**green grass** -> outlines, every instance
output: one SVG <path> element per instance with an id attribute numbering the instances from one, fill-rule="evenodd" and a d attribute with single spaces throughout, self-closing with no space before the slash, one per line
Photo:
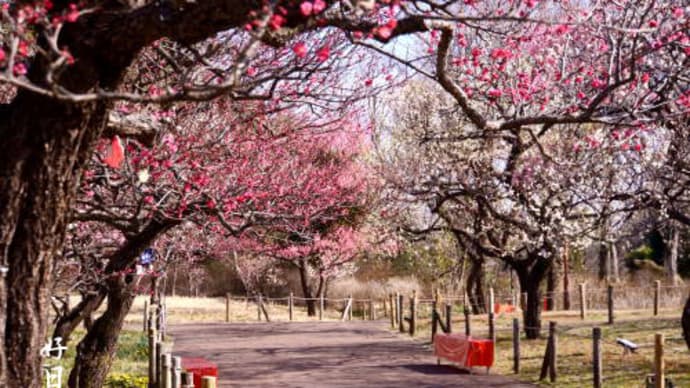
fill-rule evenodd
<path id="1" fill-rule="evenodd" d="M 136 381 L 141 382 L 148 372 L 148 338 L 142 331 L 123 330 L 119 338 L 116 358 L 110 370 L 109 376 L 112 377 L 105 387 L 110 388 L 139 388 L 142 384 L 135 384 Z M 76 330 L 73 334 L 67 350 L 57 365 L 61 365 L 64 369 L 63 380 L 63 387 L 67 386 L 66 382 L 73 365 L 76 353 L 76 346 L 85 334 L 84 330 Z M 46 360 L 46 364 L 54 365 L 56 361 L 50 360 Z M 119 381 L 123 383 L 115 383 Z"/>

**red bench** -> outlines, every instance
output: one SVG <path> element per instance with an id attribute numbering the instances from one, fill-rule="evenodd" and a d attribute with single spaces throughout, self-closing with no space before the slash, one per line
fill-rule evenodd
<path id="1" fill-rule="evenodd" d="M 439 365 L 441 358 L 458 364 L 458 365 L 471 371 L 471 367 L 478 366 L 486 367 L 488 372 L 494 361 L 494 345 L 492 340 L 469 337 L 462 334 L 451 334 L 437 333 L 434 338 L 433 349 L 434 347 L 434 354 L 438 359 Z"/>
<path id="2" fill-rule="evenodd" d="M 510 304 L 505 304 L 495 303 L 494 306 L 494 314 L 504 314 L 502 313 L 510 314 L 515 312 L 516 310 L 515 306 L 514 306 Z"/>
<path id="3" fill-rule="evenodd" d="M 201 381 L 203 376 L 209 376 L 218 377 L 218 368 L 216 364 L 207 360 L 203 358 L 182 358 L 182 368 L 188 372 L 194 373 L 194 388 L 200 388 L 202 385 Z"/>

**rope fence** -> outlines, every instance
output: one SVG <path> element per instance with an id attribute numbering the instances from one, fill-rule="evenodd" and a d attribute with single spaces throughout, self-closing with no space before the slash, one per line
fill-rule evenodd
<path id="1" fill-rule="evenodd" d="M 352 296 L 332 298 L 327 296 L 305 297 L 293 295 L 277 296 L 250 295 L 241 297 L 228 294 L 225 298 L 225 321 L 231 322 L 233 315 L 231 310 L 238 307 L 230 302 L 243 302 L 246 309 L 255 304 L 257 311 L 256 320 L 291 321 L 297 319 L 339 319 L 354 317 L 368 319 L 385 317 L 392 318 L 392 327 L 397 328 L 400 319 L 398 310 L 402 309 L 403 304 L 409 306 L 410 295 L 398 292 L 389 294 L 385 297 L 366 297 L 356 298 Z M 661 310 L 682 307 L 688 294 L 688 288 L 684 286 L 662 285 L 659 280 L 648 286 L 624 287 L 611 286 L 591 288 L 586 283 L 577 284 L 566 292 L 556 292 L 540 295 L 539 307 L 543 311 L 578 312 L 582 321 L 587 320 L 590 313 L 600 316 L 602 312 L 606 312 L 609 324 L 614 322 L 618 311 L 635 310 L 649 311 L 654 316 L 659 315 Z M 443 295 L 437 291 L 432 297 L 418 296 L 414 291 L 415 317 L 410 317 L 405 307 L 407 320 L 413 319 L 417 316 L 430 317 L 434 303 L 448 303 L 459 312 L 481 313 L 486 314 L 492 312 L 499 316 L 504 313 L 504 309 L 525 309 L 529 295 L 516 291 L 495 293 L 490 287 L 484 296 L 451 294 Z M 564 295 L 569 295 L 570 300 L 567 307 L 563 301 Z M 305 318 L 304 309 L 308 312 Z M 346 309 L 348 313 L 343 317 Z"/>
<path id="2" fill-rule="evenodd" d="M 559 344 L 577 343 L 582 349 L 565 357 L 576 359 L 580 368 L 588 368 L 592 387 L 600 387 L 609 379 L 619 378 L 620 359 L 612 360 L 611 355 L 619 348 L 624 357 L 629 353 L 639 354 L 647 368 L 627 371 L 646 379 L 649 387 L 665 387 L 664 355 L 689 354 L 681 336 L 665 336 L 660 331 L 645 341 L 632 342 L 626 335 L 638 332 L 663 330 L 663 321 L 656 318 L 663 308 L 681 308 L 689 291 L 686 286 L 664 286 L 658 281 L 649 287 L 617 287 L 613 284 L 603 288 L 588 289 L 587 284 L 579 284 L 571 294 L 570 310 L 580 313 L 580 322 L 559 323 L 554 320 L 543 326 L 526 326 L 516 315 L 529 301 L 526 293 L 494 293 L 493 288 L 480 297 L 435 294 L 433 298 L 419 297 L 415 291 L 408 295 L 401 293 L 390 293 L 384 298 L 355 298 L 351 295 L 345 298 L 301 297 L 292 294 L 282 297 L 267 297 L 260 295 L 239 297 L 226 294 L 225 299 L 225 321 L 231 322 L 232 301 L 244 302 L 245 308 L 256 307 L 256 321 L 284 320 L 287 308 L 287 321 L 296 320 L 297 306 L 306 307 L 312 319 L 324 320 L 327 309 L 341 321 L 351 321 L 356 318 L 375 320 L 384 317 L 390 320 L 391 329 L 414 336 L 422 329 L 431 328 L 431 342 L 438 332 L 450 333 L 459 332 L 469 336 L 492 339 L 495 348 L 497 341 L 512 344 L 513 373 L 520 373 L 526 363 L 533 363 L 537 361 L 534 357 L 526 357 L 520 341 L 527 334 L 537 337 L 547 332 L 543 355 L 540 359 L 539 380 L 548 378 L 553 384 L 559 380 Z M 165 341 L 166 319 L 170 312 L 163 297 L 145 304 L 143 329 L 150 337 L 151 367 L 163 365 L 159 355 L 171 353 L 157 348 Z M 615 313 L 632 309 L 647 311 L 648 319 L 620 320 Z M 580 373 L 566 373 L 570 381 L 580 381 L 586 386 L 588 379 Z M 563 292 L 540 297 L 539 306 L 546 307 L 548 299 L 562 298 Z M 606 313 L 606 322 L 590 323 L 588 315 Z M 488 313 L 477 315 L 472 314 L 473 304 L 481 304 Z M 168 379 L 158 374 L 160 370 L 150 370 L 150 379 Z M 554 303 L 552 307 L 557 311 L 568 311 L 558 309 L 561 305 Z M 503 308 L 507 306 L 511 308 L 505 314 Z M 509 325 L 504 318 L 512 318 Z M 578 315 L 569 315 L 574 320 Z"/>

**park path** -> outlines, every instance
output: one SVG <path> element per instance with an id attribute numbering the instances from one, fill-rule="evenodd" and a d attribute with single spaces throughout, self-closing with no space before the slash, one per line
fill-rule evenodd
<path id="1" fill-rule="evenodd" d="M 471 375 L 448 365 L 437 366 L 430 350 L 418 342 L 399 336 L 387 330 L 384 322 L 315 322 L 232 324 L 223 323 L 174 325 L 170 329 L 174 339 L 174 353 L 183 357 L 204 357 L 219 364 L 219 387 L 462 387 L 485 388 L 532 388 L 529 384 L 518 383 L 506 377 L 486 374 L 482 368 Z"/>

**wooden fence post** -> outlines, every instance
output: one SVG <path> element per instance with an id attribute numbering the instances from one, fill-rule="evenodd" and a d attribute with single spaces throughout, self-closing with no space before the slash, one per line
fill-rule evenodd
<path id="1" fill-rule="evenodd" d="M 468 304 L 472 303 L 471 302 L 467 293 L 468 292 L 464 292 L 462 297 L 462 301 L 463 309 L 467 308 Z"/>
<path id="2" fill-rule="evenodd" d="M 494 311 L 495 301 L 495 296 L 493 287 L 490 287 L 489 290 L 489 305 L 487 309 L 487 312 L 492 312 Z"/>
<path id="3" fill-rule="evenodd" d="M 376 317 L 375 304 L 373 299 L 372 298 L 369 302 L 369 316 L 370 320 L 375 321 L 376 319 Z"/>
<path id="4" fill-rule="evenodd" d="M 353 318 L 354 302 L 352 295 L 350 294 L 348 297 L 348 302 L 350 309 L 349 307 L 348 316 L 349 319 L 351 322 Z"/>
<path id="5" fill-rule="evenodd" d="M 344 308 L 341 315 L 341 321 L 345 321 L 348 317 L 349 313 L 349 309 L 352 307 L 350 306 L 351 302 L 349 298 L 347 299 L 346 300 L 345 306 Z"/>
<path id="6" fill-rule="evenodd" d="M 540 375 L 539 379 L 543 380 L 546 376 L 548 372 L 550 379 L 551 383 L 556 381 L 557 373 L 557 369 L 556 365 L 557 361 L 556 326 L 556 322 L 551 321 L 549 324 L 549 334 L 547 344 Z"/>
<path id="7" fill-rule="evenodd" d="M 601 346 L 601 330 L 599 327 L 595 327 L 592 329 L 593 349 L 593 354 L 592 358 L 593 362 L 593 388 L 602 388 L 602 369 Z"/>
<path id="8" fill-rule="evenodd" d="M 607 296 L 608 318 L 608 324 L 610 325 L 614 324 L 614 290 L 613 285 L 609 284 L 607 288 Z"/>
<path id="9" fill-rule="evenodd" d="M 437 301 L 433 299 L 432 303 L 431 316 L 431 342 L 433 343 L 435 335 L 436 335 L 438 329 L 437 310 Z"/>
<path id="10" fill-rule="evenodd" d="M 156 352 L 158 357 L 157 362 L 158 377 L 157 378 L 157 388 L 164 388 L 165 380 L 163 375 L 165 374 L 165 370 L 164 359 L 165 357 L 163 343 L 164 342 L 158 341 L 156 345 L 157 350 Z"/>
<path id="11" fill-rule="evenodd" d="M 261 319 L 262 312 L 261 310 L 262 300 L 262 296 L 259 294 L 257 297 L 257 319 L 260 323 Z"/>
<path id="12" fill-rule="evenodd" d="M 390 315 L 390 319 L 391 327 L 393 330 L 396 326 L 394 310 L 394 297 L 392 293 L 390 293 L 389 295 Z"/>
<path id="13" fill-rule="evenodd" d="M 488 324 L 489 338 L 493 343 L 494 349 L 495 347 L 496 336 L 495 329 L 495 316 L 493 312 L 489 312 L 488 317 Z"/>
<path id="14" fill-rule="evenodd" d="M 157 349 L 156 342 L 157 344 L 157 334 L 155 329 L 152 325 L 149 329 L 149 333 L 148 337 L 149 343 L 149 365 L 148 372 L 149 384 L 149 388 L 156 388 L 157 382 L 157 364 L 158 360 L 156 351 Z"/>
<path id="15" fill-rule="evenodd" d="M 448 332 L 448 333 L 452 333 L 452 326 L 451 328 L 452 322 L 452 305 L 449 301 L 446 305 L 445 309 L 446 328 Z"/>
<path id="16" fill-rule="evenodd" d="M 515 374 L 518 374 L 520 370 L 520 326 L 518 318 L 514 318 L 512 327 L 513 337 L 513 370 Z"/>
<path id="17" fill-rule="evenodd" d="M 162 355 L 161 362 L 161 366 L 160 381 L 159 388 L 172 388 L 172 375 L 171 371 L 172 367 L 172 359 L 171 354 L 167 353 Z"/>
<path id="18" fill-rule="evenodd" d="M 586 301 L 586 292 L 585 283 L 580 283 L 578 286 L 579 290 L 580 308 L 580 316 L 583 321 L 586 317 L 587 310 Z"/>
<path id="19" fill-rule="evenodd" d="M 660 295 L 661 293 L 661 281 L 656 279 L 655 283 L 654 296 L 653 315 L 656 316 L 659 314 Z"/>
<path id="20" fill-rule="evenodd" d="M 159 308 L 160 312 L 158 316 L 158 330 L 160 338 L 161 341 L 165 341 L 166 337 L 167 317 L 166 305 L 164 301 L 160 301 Z"/>
<path id="21" fill-rule="evenodd" d="M 294 299 L 293 301 L 294 296 L 293 292 L 290 292 L 288 299 L 288 307 L 289 321 L 292 321 L 293 319 L 293 313 Z"/>
<path id="22" fill-rule="evenodd" d="M 570 292 L 569 261 L 570 257 L 569 250 L 569 245 L 566 243 L 564 247 L 563 254 L 563 277 L 563 310 L 567 311 L 571 309 Z"/>
<path id="23" fill-rule="evenodd" d="M 323 290 L 322 290 L 319 296 L 319 320 L 323 320 L 324 308 L 324 299 Z"/>
<path id="24" fill-rule="evenodd" d="M 143 322 L 143 331 L 148 334 L 149 321 L 148 323 L 149 317 L 149 307 L 148 300 L 144 300 Z"/>
<path id="25" fill-rule="evenodd" d="M 208 376 L 203 376 L 202 379 L 202 383 L 201 388 L 216 388 L 216 377 Z"/>
<path id="26" fill-rule="evenodd" d="M 404 303 L 404 298 L 403 294 L 398 294 L 398 303 L 397 310 L 398 314 L 399 330 L 400 334 L 405 332 L 404 325 L 403 313 Z"/>
<path id="27" fill-rule="evenodd" d="M 194 388 L 194 374 L 191 372 L 183 372 L 182 375 L 182 388 Z"/>
<path id="28" fill-rule="evenodd" d="M 664 333 L 655 333 L 655 353 L 654 357 L 655 369 L 655 388 L 665 388 L 664 356 Z"/>
<path id="29" fill-rule="evenodd" d="M 226 322 L 230 322 L 230 293 L 226 293 L 225 298 L 225 320 Z"/>
<path id="30" fill-rule="evenodd" d="M 469 308 L 466 305 L 464 308 L 465 328 L 465 335 L 470 337 L 471 333 L 471 317 Z"/>
<path id="31" fill-rule="evenodd" d="M 172 361 L 172 388 L 182 388 L 182 380 L 181 378 L 182 374 L 182 370 L 181 357 L 175 356 Z"/>
<path id="32" fill-rule="evenodd" d="M 415 335 L 416 315 L 416 291 L 413 291 L 413 294 L 410 299 L 410 310 L 409 329 L 409 333 L 410 337 Z"/>
<path id="33" fill-rule="evenodd" d="M 549 326 L 549 339 L 551 342 L 551 355 L 549 363 L 550 363 L 550 372 L 549 374 L 551 383 L 556 382 L 557 376 L 557 341 L 557 334 L 556 330 L 557 326 L 557 322 L 553 321 L 550 321 Z"/>
<path id="34" fill-rule="evenodd" d="M 149 316 L 148 325 L 149 331 L 152 329 L 156 330 L 156 321 L 157 319 L 156 317 L 157 311 L 154 305 L 150 304 L 149 305 Z M 158 339 L 158 332 L 156 331 L 156 342 Z"/>
<path id="35" fill-rule="evenodd" d="M 270 322 L 270 318 L 269 317 L 268 312 L 264 303 L 263 304 L 263 299 L 264 298 L 260 297 L 260 311 L 262 311 L 266 322 Z"/>

